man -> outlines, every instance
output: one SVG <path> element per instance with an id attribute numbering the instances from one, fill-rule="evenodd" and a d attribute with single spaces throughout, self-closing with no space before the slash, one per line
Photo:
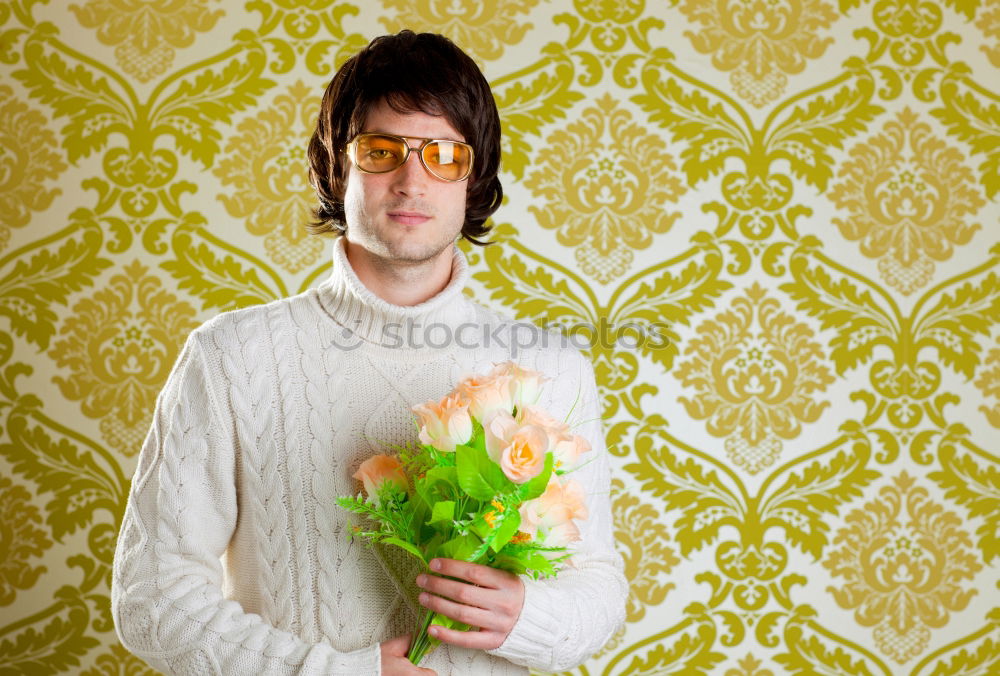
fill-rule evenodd
<path id="1" fill-rule="evenodd" d="M 489 231 L 484 222 L 500 203 L 498 115 L 487 83 L 471 59 L 443 36 L 406 32 L 376 39 L 338 71 L 325 94 L 309 152 L 310 175 L 320 200 L 316 230 L 337 230 L 332 277 L 315 289 L 283 301 L 218 316 L 192 333 L 157 403 L 154 421 L 141 453 L 115 554 L 111 610 L 123 645 L 167 674 L 525 674 L 525 666 L 554 672 L 571 668 L 602 647 L 622 623 L 627 587 L 611 533 L 608 466 L 592 369 L 580 353 L 537 331 L 538 345 L 514 347 L 514 324 L 467 300 L 462 293 L 469 271 L 454 242 L 460 235 L 477 242 Z M 549 377 L 540 405 L 571 422 L 593 447 L 591 460 L 573 474 L 586 490 L 589 514 L 571 566 L 552 579 L 538 581 L 459 561 L 436 559 L 425 573 L 404 556 L 365 546 L 347 537 L 354 516 L 337 507 L 334 498 L 359 491 L 352 476 L 361 462 L 389 445 L 415 441 L 413 405 L 443 396 L 465 375 L 484 372 L 510 358 Z M 407 633 L 414 629 L 417 603 L 479 628 L 467 633 L 431 628 L 444 643 L 417 668 L 406 661 Z"/>

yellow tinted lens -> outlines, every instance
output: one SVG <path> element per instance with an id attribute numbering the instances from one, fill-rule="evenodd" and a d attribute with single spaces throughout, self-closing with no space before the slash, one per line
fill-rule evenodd
<path id="1" fill-rule="evenodd" d="M 375 173 L 382 173 L 394 170 L 404 162 L 407 153 L 406 142 L 402 139 L 375 134 L 364 134 L 357 138 L 355 144 L 355 161 L 358 167 L 364 171 Z"/>
<path id="2" fill-rule="evenodd" d="M 422 155 L 425 165 L 431 172 L 444 179 L 453 181 L 466 178 L 470 172 L 472 159 L 471 148 L 465 144 L 447 141 L 434 141 L 426 145 L 423 149 Z"/>

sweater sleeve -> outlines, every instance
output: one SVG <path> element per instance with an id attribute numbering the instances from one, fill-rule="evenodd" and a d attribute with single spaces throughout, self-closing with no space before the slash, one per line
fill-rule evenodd
<path id="1" fill-rule="evenodd" d="M 265 622 L 259 615 L 245 612 L 239 603 L 225 598 L 222 560 L 236 525 L 238 507 L 235 480 L 235 448 L 232 435 L 222 418 L 218 399 L 213 394 L 209 369 L 198 331 L 192 334 L 157 401 L 152 427 L 143 445 L 128 499 L 114 558 L 111 597 L 113 620 L 122 645 L 165 674 L 190 675 L 219 674 L 379 674 L 379 645 L 348 653 L 339 652 L 327 643 L 310 644 Z"/>
<path id="2" fill-rule="evenodd" d="M 573 431 L 590 441 L 592 451 L 583 458 L 583 465 L 569 475 L 583 486 L 589 513 L 588 519 L 578 522 L 582 538 L 573 548 L 572 564 L 568 565 L 553 578 L 537 580 L 522 575 L 526 597 L 519 618 L 503 645 L 489 652 L 522 666 L 549 672 L 567 671 L 581 664 L 605 645 L 624 623 L 628 584 L 623 572 L 623 562 L 614 545 L 610 498 L 610 466 L 601 424 L 600 403 L 591 363 L 579 353 L 573 350 L 574 366 L 560 372 L 556 384 L 559 395 L 579 400 L 569 420 L 578 422 Z"/>

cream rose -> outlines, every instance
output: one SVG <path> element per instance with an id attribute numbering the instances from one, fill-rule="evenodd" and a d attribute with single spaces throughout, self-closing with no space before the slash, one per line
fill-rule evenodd
<path id="1" fill-rule="evenodd" d="M 538 476 L 544 468 L 546 455 L 548 450 L 548 437 L 543 429 L 535 426 L 521 426 L 512 436 L 509 443 L 501 452 L 500 466 L 507 478 L 518 484 L 524 483 Z"/>
<path id="2" fill-rule="evenodd" d="M 523 503 L 519 510 L 521 517 L 520 530 L 541 540 L 544 544 L 554 546 L 563 546 L 580 538 L 579 529 L 572 523 L 572 519 L 586 519 L 589 514 L 581 485 L 573 479 L 562 481 L 554 474 L 548 484 L 544 493 L 537 498 Z"/>
<path id="3" fill-rule="evenodd" d="M 542 426 L 519 424 L 509 412 L 499 411 L 488 416 L 483 422 L 485 447 L 490 458 L 499 465 L 509 479 L 515 483 L 523 483 L 539 475 L 544 468 L 545 459 L 549 449 L 548 435 Z"/>
<path id="4" fill-rule="evenodd" d="M 418 435 L 421 442 L 444 452 L 454 452 L 456 445 L 468 442 L 472 435 L 473 427 L 468 404 L 458 393 L 452 393 L 440 401 L 416 405 L 412 409 L 420 418 L 421 424 Z"/>
<path id="5" fill-rule="evenodd" d="M 530 405 L 518 409 L 517 421 L 523 424 L 535 425 L 544 428 L 548 436 L 549 448 L 553 453 L 556 469 L 566 470 L 575 466 L 581 455 L 591 449 L 589 442 L 581 436 L 570 433 L 568 425 L 556 420 L 541 408 Z"/>
<path id="6" fill-rule="evenodd" d="M 402 466 L 398 459 L 394 457 L 381 454 L 372 457 L 362 463 L 353 477 L 363 483 L 365 494 L 370 498 L 377 501 L 379 488 L 387 481 L 393 483 L 402 491 L 407 491 L 408 481 L 403 471 Z"/>
<path id="7" fill-rule="evenodd" d="M 492 460 L 499 465 L 504 451 L 519 428 L 519 424 L 508 411 L 498 411 L 486 417 L 483 421 L 484 437 L 487 453 Z"/>
<path id="8" fill-rule="evenodd" d="M 559 437 L 551 446 L 555 461 L 554 465 L 556 469 L 565 470 L 575 467 L 578 463 L 581 455 L 591 450 L 591 445 L 586 439 L 579 435 L 571 434 L 567 434 Z"/>
<path id="9" fill-rule="evenodd" d="M 514 407 L 515 383 L 510 376 L 500 373 L 495 369 L 485 376 L 469 376 L 460 381 L 455 390 L 468 404 L 470 414 L 482 422 L 492 414 L 501 411 L 511 413 Z"/>
<path id="10" fill-rule="evenodd" d="M 547 379 L 539 372 L 523 368 L 511 361 L 507 361 L 495 366 L 493 373 L 510 378 L 513 385 L 514 403 L 519 407 L 534 404 L 537 400 L 541 391 L 542 383 Z"/>

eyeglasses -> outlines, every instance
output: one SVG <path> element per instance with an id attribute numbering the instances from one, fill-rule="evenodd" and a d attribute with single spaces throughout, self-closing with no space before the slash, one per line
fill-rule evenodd
<path id="1" fill-rule="evenodd" d="M 363 133 L 356 136 L 347 146 L 346 151 L 357 169 L 365 173 L 377 174 L 390 172 L 400 167 L 407 161 L 411 150 L 417 150 L 422 166 L 434 176 L 442 180 L 452 182 L 463 181 L 469 177 L 473 166 L 474 152 L 472 146 L 463 142 L 399 136 L 379 133 Z M 408 140 L 422 141 L 421 145 L 415 149 L 410 147 Z"/>

